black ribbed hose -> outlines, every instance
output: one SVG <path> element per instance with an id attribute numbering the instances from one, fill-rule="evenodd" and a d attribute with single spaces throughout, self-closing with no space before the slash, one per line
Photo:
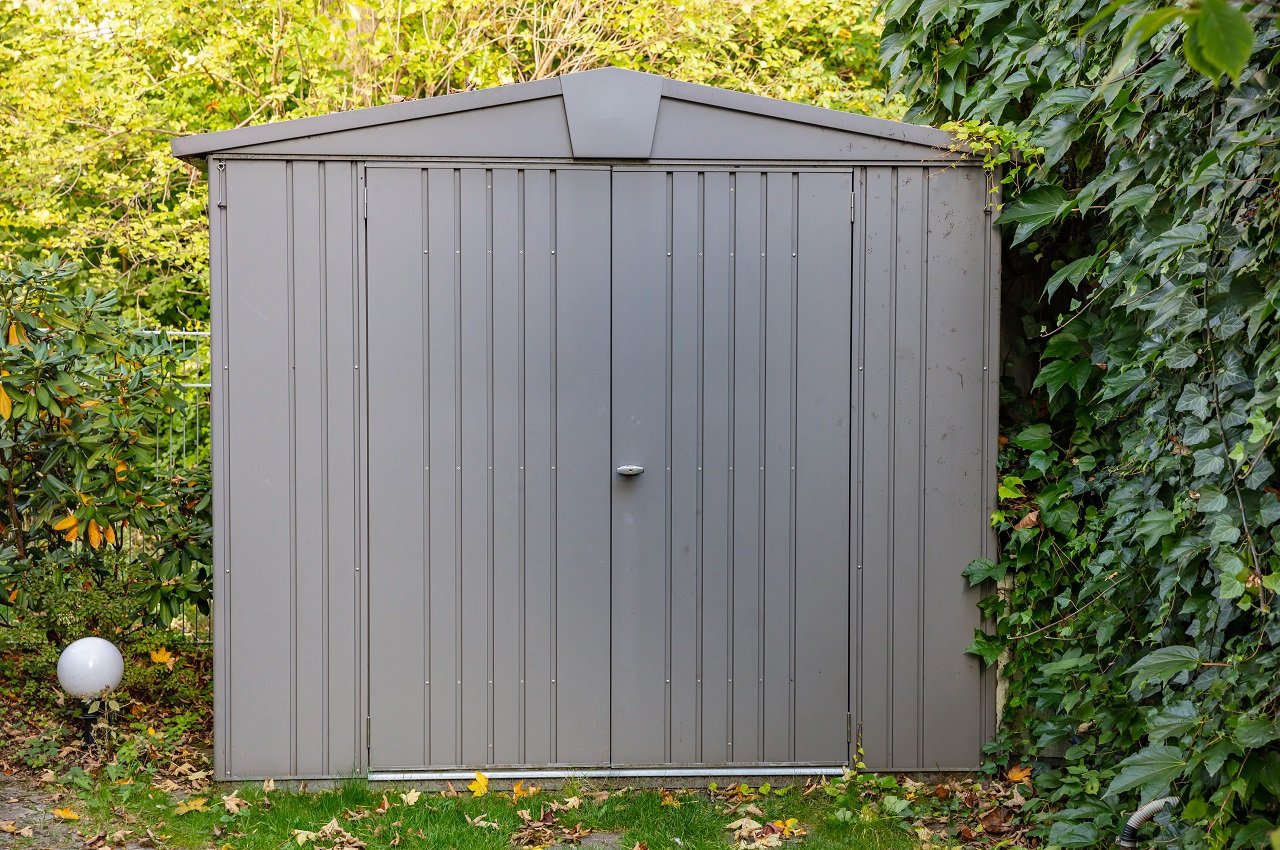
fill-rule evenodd
<path id="1" fill-rule="evenodd" d="M 1175 806 L 1180 803 L 1180 799 L 1177 795 L 1155 799 L 1139 808 L 1129 819 L 1115 845 L 1122 848 L 1136 848 L 1138 829 L 1166 807 Z"/>

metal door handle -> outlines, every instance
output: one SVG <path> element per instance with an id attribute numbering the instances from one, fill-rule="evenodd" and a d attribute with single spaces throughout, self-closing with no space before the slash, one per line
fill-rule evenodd
<path id="1" fill-rule="evenodd" d="M 644 467 L 632 464 L 619 466 L 616 470 L 617 474 L 624 476 L 636 476 L 644 472 Z"/>

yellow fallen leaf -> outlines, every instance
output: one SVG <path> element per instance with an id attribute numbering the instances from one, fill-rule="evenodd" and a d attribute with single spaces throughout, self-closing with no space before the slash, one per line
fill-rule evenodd
<path id="1" fill-rule="evenodd" d="M 525 789 L 523 780 L 519 780 L 514 783 L 512 790 L 512 798 L 513 802 L 517 802 L 521 797 L 529 795 L 536 792 L 536 788 Z"/>
<path id="2" fill-rule="evenodd" d="M 175 807 L 175 814 L 182 815 L 192 811 L 201 812 L 206 812 L 209 810 L 207 804 L 207 798 L 203 797 L 190 797 L 182 801 Z"/>
<path id="3" fill-rule="evenodd" d="M 412 789 L 407 792 L 400 794 L 401 798 L 404 805 L 411 807 L 415 805 L 421 795 L 419 791 L 415 789 Z"/>
<path id="4" fill-rule="evenodd" d="M 681 803 L 668 789 L 660 789 L 661 805 L 671 807 L 680 807 Z"/>
<path id="5" fill-rule="evenodd" d="M 17 834 L 18 829 L 15 821 L 9 820 L 11 821 L 0 821 L 0 832 L 11 834 Z"/>
<path id="6" fill-rule="evenodd" d="M 70 514 L 53 525 L 53 529 L 56 531 L 64 531 L 78 524 L 78 520 L 74 514 Z"/>
<path id="7" fill-rule="evenodd" d="M 166 647 L 162 647 L 157 650 L 152 650 L 149 654 L 152 661 L 157 664 L 168 664 L 173 658 L 172 654 Z"/>
<path id="8" fill-rule="evenodd" d="M 53 809 L 53 814 L 59 819 L 72 821 L 80 819 L 80 815 L 70 808 L 61 807 Z"/>
<path id="9" fill-rule="evenodd" d="M 475 771 L 475 780 L 468 784 L 468 789 L 472 791 L 473 797 L 480 797 L 485 795 L 488 791 L 488 777 L 480 771 Z"/>
<path id="10" fill-rule="evenodd" d="M 303 845 L 310 841 L 314 840 L 318 835 L 314 832 L 297 829 L 293 829 L 293 834 L 294 838 L 298 846 Z"/>
<path id="11" fill-rule="evenodd" d="M 1028 767 L 1024 767 L 1020 765 L 1015 765 L 1008 770 L 1008 776 L 1009 780 L 1015 783 L 1021 783 L 1029 780 L 1032 773 L 1032 769 Z"/>

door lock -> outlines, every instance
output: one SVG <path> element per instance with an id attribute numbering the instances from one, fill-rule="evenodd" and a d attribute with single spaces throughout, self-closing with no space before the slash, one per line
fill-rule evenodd
<path id="1" fill-rule="evenodd" d="M 617 467 L 616 473 L 622 476 L 637 476 L 644 472 L 644 467 L 641 466 L 628 464 Z"/>

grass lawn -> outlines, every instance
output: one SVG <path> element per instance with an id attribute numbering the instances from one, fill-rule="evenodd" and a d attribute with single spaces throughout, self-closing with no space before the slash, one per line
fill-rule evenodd
<path id="1" fill-rule="evenodd" d="M 699 850 L 735 846 L 829 848 L 910 848 L 919 846 L 902 827 L 888 820 L 837 822 L 829 816 L 834 809 L 822 789 L 773 789 L 766 793 L 637 790 L 601 792 L 583 785 L 512 799 L 511 791 L 490 791 L 480 798 L 461 788 L 456 795 L 426 791 L 415 797 L 408 787 L 352 781 L 334 790 L 314 793 L 263 791 L 261 786 L 220 787 L 188 797 L 185 806 L 167 794 L 150 788 L 102 785 L 81 797 L 81 832 L 106 833 L 109 847 L 113 831 L 129 830 L 127 841 L 137 841 L 150 830 L 162 847 L 228 850 L 279 850 L 287 847 L 340 848 L 356 847 L 500 848 L 545 846 L 549 837 L 557 843 L 584 841 L 589 845 L 656 850 Z M 745 817 L 755 821 L 765 832 L 739 843 L 729 825 Z M 790 820 L 803 833 L 770 835 L 769 822 Z M 529 825 L 519 812 L 546 826 Z M 335 819 L 341 830 L 323 829 Z"/>

